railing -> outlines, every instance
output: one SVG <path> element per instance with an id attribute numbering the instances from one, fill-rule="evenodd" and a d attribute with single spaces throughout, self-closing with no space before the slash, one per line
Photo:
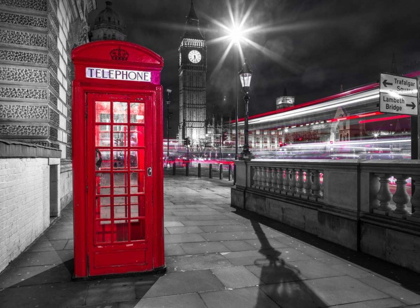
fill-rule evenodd
<path id="1" fill-rule="evenodd" d="M 293 196 L 299 198 L 313 200 L 322 202 L 323 194 L 323 175 L 322 170 L 314 169 L 291 168 L 286 166 L 275 167 L 251 166 L 251 172 L 252 176 L 251 187 L 255 189 L 267 191 L 285 195 Z"/>
<path id="2" fill-rule="evenodd" d="M 413 175 L 411 178 L 409 175 L 402 173 L 373 173 L 371 186 L 377 188 L 377 192 L 373 194 L 374 197 L 371 206 L 373 213 L 411 220 L 420 222 L 420 175 Z M 413 195 L 413 187 L 415 188 Z"/>
<path id="3" fill-rule="evenodd" d="M 234 162 L 222 161 L 198 161 L 178 161 L 166 166 L 166 170 L 172 169 L 171 171 L 172 175 L 179 175 L 203 177 L 213 178 L 217 178 L 221 180 L 226 179 L 229 181 L 233 181 L 235 165 Z"/>
<path id="4" fill-rule="evenodd" d="M 369 161 L 347 160 L 336 161 L 326 160 L 254 160 L 246 163 L 237 161 L 238 174 L 237 185 L 256 191 L 263 191 L 274 195 L 297 199 L 314 201 L 320 205 L 324 204 L 333 207 L 367 214 L 368 213 L 420 222 L 420 161 Z"/>

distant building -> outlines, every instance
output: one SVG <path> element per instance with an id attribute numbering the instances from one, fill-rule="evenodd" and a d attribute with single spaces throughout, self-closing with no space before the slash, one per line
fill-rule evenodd
<path id="1" fill-rule="evenodd" d="M 285 88 L 283 96 L 277 98 L 276 101 L 276 110 L 282 109 L 293 106 L 295 102 L 295 97 L 293 96 L 287 96 L 287 91 Z"/>
<path id="2" fill-rule="evenodd" d="M 185 27 L 185 31 L 179 49 L 179 116 L 179 135 L 180 141 L 185 138 L 189 138 L 192 146 L 199 144 L 199 140 L 205 137 L 206 129 L 206 84 L 207 62 L 207 49 L 205 40 L 199 28 L 199 20 L 194 8 L 193 0 L 191 4 Z"/>
<path id="3" fill-rule="evenodd" d="M 116 12 L 111 8 L 112 2 L 110 1 L 106 1 L 106 8 L 99 13 L 95 19 L 90 36 L 91 41 L 106 40 L 126 40 L 125 28 L 123 24 L 122 20 Z"/>

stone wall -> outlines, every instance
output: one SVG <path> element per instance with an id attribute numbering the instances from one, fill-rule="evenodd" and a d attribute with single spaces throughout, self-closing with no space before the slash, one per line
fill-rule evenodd
<path id="1" fill-rule="evenodd" d="M 60 198 L 63 208 L 72 200 L 72 178 L 71 161 L 72 155 L 71 122 L 73 65 L 71 61 L 71 51 L 74 47 L 88 42 L 88 32 L 87 17 L 88 13 L 96 8 L 96 0 L 0 0 L 0 139 L 11 140 L 53 148 L 61 150 L 62 168 L 60 176 L 61 180 Z"/>
<path id="2" fill-rule="evenodd" d="M 62 209 L 68 205 L 73 199 L 73 176 L 72 165 L 70 164 L 62 164 L 60 170 L 60 190 L 59 188 L 60 195 L 60 199 L 61 209 Z"/>
<path id="3" fill-rule="evenodd" d="M 58 150 L 36 146 L 30 146 L 13 142 L 5 142 L 0 139 L 0 272 L 40 235 L 50 225 L 50 215 L 55 216 L 59 215 L 60 211 L 50 207 L 50 198 L 57 199 L 58 191 L 51 190 L 50 183 L 50 170 L 54 165 L 58 175 L 59 171 L 60 154 Z"/>

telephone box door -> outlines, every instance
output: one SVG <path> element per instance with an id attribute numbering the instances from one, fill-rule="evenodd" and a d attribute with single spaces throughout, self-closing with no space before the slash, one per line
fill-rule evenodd
<path id="1" fill-rule="evenodd" d="M 153 213 L 152 208 L 152 144 L 151 102 L 155 98 L 153 93 L 143 93 L 128 95 L 87 94 L 88 106 L 87 144 L 86 148 L 88 193 L 87 198 L 87 216 L 88 272 L 89 276 L 145 271 L 153 269 L 152 258 L 153 245 L 152 234 Z"/>

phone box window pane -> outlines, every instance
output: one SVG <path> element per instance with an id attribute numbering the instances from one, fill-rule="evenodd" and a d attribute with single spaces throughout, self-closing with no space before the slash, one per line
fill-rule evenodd
<path id="1" fill-rule="evenodd" d="M 144 103 L 130 103 L 130 122 L 133 123 L 144 124 L 145 114 L 145 107 Z"/>
<path id="2" fill-rule="evenodd" d="M 113 116 L 114 118 L 113 122 L 116 123 L 127 123 L 127 108 L 128 104 L 124 102 L 114 102 L 113 105 Z"/>

